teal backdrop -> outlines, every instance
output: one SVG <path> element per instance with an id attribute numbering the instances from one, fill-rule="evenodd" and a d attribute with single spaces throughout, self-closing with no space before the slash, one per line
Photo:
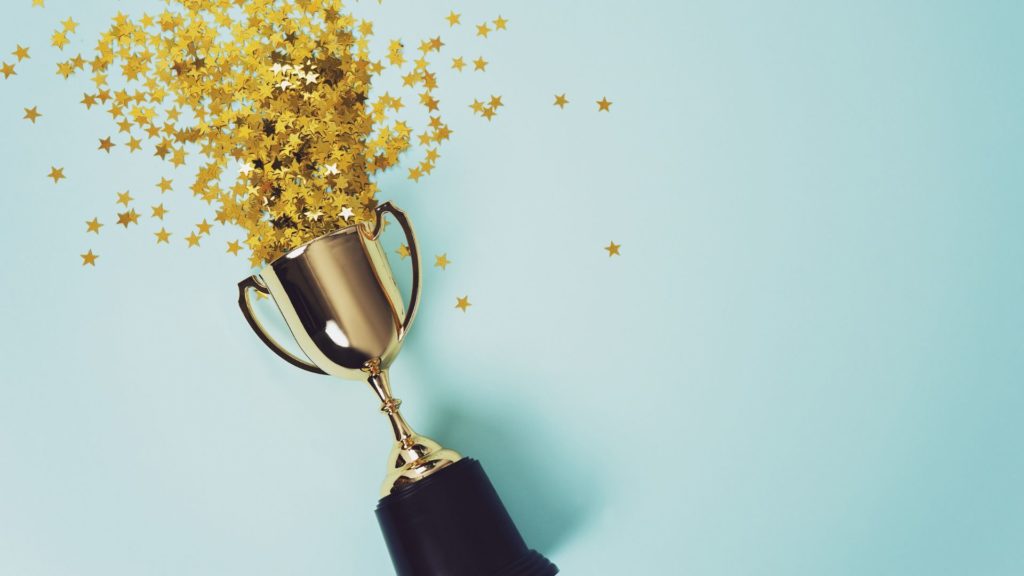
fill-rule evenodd
<path id="1" fill-rule="evenodd" d="M 377 39 L 444 37 L 438 97 L 453 133 L 433 174 L 414 184 L 400 170 L 379 179 L 383 193 L 411 214 L 425 255 L 425 286 L 419 318 L 391 376 L 409 419 L 419 430 L 483 462 L 527 540 L 571 574 L 834 575 L 1010 575 L 1024 573 L 1024 306 L 1023 3 L 994 1 L 465 1 L 454 3 L 387 0 L 352 7 L 377 22 Z M 0 574 L 23 576 L 385 575 L 392 569 L 372 513 L 389 446 L 389 428 L 366 386 L 298 372 L 264 348 L 237 311 L 235 284 L 249 272 L 246 260 L 223 251 L 241 232 L 218 226 L 200 249 L 187 249 L 183 237 L 212 210 L 190 196 L 190 165 L 175 170 L 151 155 L 96 151 L 97 139 L 117 133 L 105 112 L 77 104 L 91 85 L 88 72 L 66 80 L 55 75 L 56 61 L 90 50 L 115 13 L 160 9 L 159 2 L 11 0 L 1 19 L 3 60 L 20 43 L 32 52 L 0 86 L 3 263 L 0 267 Z M 129 232 L 115 224 L 115 193 L 130 189 L 142 218 Z M 495 93 L 506 103 L 491 122 L 473 115 L 467 104 Z M 149 206 L 163 200 L 171 245 L 156 245 Z M 62 53 L 50 46 L 50 35 L 69 15 L 81 24 Z M 453 72 L 443 63 L 459 55 L 489 60 L 487 73 Z M 507 17 L 508 30 L 477 39 L 471 24 Z M 408 263 L 391 254 L 401 283 L 408 287 Z M 64 166 L 67 178 L 56 185 L 46 176 L 51 166 Z M 97 215 L 106 226 L 87 236 L 84 222 Z M 175 187 L 161 199 L 155 183 L 166 175 Z M 95 268 L 80 265 L 87 248 L 101 255 Z M 450 31 L 444 15 L 461 12 L 463 25 Z M 21 117 L 31 105 L 44 115 L 34 125 Z M 453 262 L 445 271 L 431 265 L 442 252 Z M 393 225 L 385 241 L 391 251 L 401 242 Z M 464 314 L 453 305 L 466 294 L 473 305 Z M 563 92 L 571 102 L 563 111 L 551 104 Z M 602 96 L 614 102 L 610 113 L 596 111 Z M 608 257 L 609 240 L 621 245 L 621 256 Z"/>

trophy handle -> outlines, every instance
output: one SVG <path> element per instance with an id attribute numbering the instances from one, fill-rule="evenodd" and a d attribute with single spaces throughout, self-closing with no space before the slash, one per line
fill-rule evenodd
<path id="1" fill-rule="evenodd" d="M 250 276 L 238 283 L 239 293 L 239 305 L 244 316 L 253 330 L 268 347 L 284 360 L 297 367 L 314 373 L 327 375 L 326 373 L 314 364 L 292 354 L 270 337 L 255 315 L 248 294 L 248 289 L 252 288 L 269 296 L 269 291 L 256 276 Z"/>
<path id="2" fill-rule="evenodd" d="M 404 211 L 396 207 L 390 202 L 384 202 L 375 209 L 376 221 L 372 233 L 372 239 L 377 240 L 381 231 L 383 223 L 383 216 L 385 212 L 392 214 L 404 231 L 408 243 L 413 271 L 412 285 L 409 305 L 405 316 L 399 336 L 399 340 L 403 339 L 411 326 L 417 310 L 420 297 L 421 275 L 419 255 L 415 235 L 410 222 Z"/>

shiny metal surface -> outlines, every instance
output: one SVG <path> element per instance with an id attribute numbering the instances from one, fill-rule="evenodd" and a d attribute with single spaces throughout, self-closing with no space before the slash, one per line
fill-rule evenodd
<path id="1" fill-rule="evenodd" d="M 395 441 L 389 460 L 389 468 L 382 490 L 384 495 L 401 486 L 423 478 L 460 459 L 460 455 L 413 431 L 398 411 L 401 401 L 392 397 L 387 370 L 397 355 L 414 319 L 420 295 L 421 277 L 419 251 L 411 225 L 404 213 L 388 202 L 377 207 L 375 225 L 356 224 L 320 237 L 289 252 L 273 261 L 258 274 L 239 282 L 239 305 L 247 321 L 264 343 L 283 359 L 297 367 L 313 372 L 367 381 L 382 402 L 381 411 L 388 415 Z M 405 232 L 413 268 L 413 281 L 409 306 L 407 312 L 379 239 L 385 213 L 392 213 Z M 272 296 L 308 361 L 292 354 L 268 335 L 253 311 L 249 296 L 251 288 Z"/>

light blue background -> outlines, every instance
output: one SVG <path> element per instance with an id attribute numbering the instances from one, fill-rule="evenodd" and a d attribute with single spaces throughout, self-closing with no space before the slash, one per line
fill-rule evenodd
<path id="1" fill-rule="evenodd" d="M 375 20 L 380 40 L 444 35 L 443 57 L 488 58 L 488 73 L 442 73 L 441 105 L 455 133 L 433 175 L 414 185 L 397 172 L 380 180 L 386 195 L 411 213 L 428 260 L 422 313 L 392 375 L 410 421 L 422 431 L 483 462 L 528 541 L 571 574 L 1004 575 L 1024 573 L 1024 349 L 1024 195 L 1021 3 L 893 1 L 464 2 L 452 4 L 392 0 L 355 7 Z M 213 214 L 190 196 L 188 174 L 119 147 L 109 156 L 95 150 L 97 139 L 116 132 L 105 113 L 78 105 L 89 75 L 66 81 L 54 75 L 55 61 L 89 49 L 118 8 L 138 15 L 144 2 L 48 0 L 43 11 L 22 0 L 4 3 L 2 51 L 28 44 L 32 54 L 0 88 L 4 175 L 0 323 L 0 574 L 27 576 L 387 574 L 391 568 L 372 513 L 389 443 L 388 428 L 365 386 L 300 373 L 265 350 L 235 309 L 235 283 L 248 272 L 244 260 L 222 253 L 238 232 L 219 227 L 201 250 L 187 250 L 183 238 L 195 221 Z M 160 176 L 174 177 L 175 190 L 165 197 L 172 246 L 155 245 L 149 212 Z M 127 232 L 114 224 L 115 193 L 127 189 L 136 197 L 142 224 Z M 491 124 L 470 114 L 470 100 L 500 93 L 506 104 Z M 69 15 L 82 23 L 63 55 L 49 46 L 50 33 Z M 478 40 L 470 26 L 502 13 L 510 29 Z M 463 13 L 463 27 L 450 33 L 442 17 L 452 8 Z M 96 215 L 106 224 L 99 237 L 85 234 L 84 221 Z M 45 176 L 51 165 L 65 166 L 68 178 L 55 186 Z M 37 105 L 44 115 L 35 126 L 21 119 L 22 108 Z M 79 266 L 87 247 L 101 254 L 96 269 Z M 454 262 L 445 272 L 429 266 L 442 251 Z M 611 239 L 622 245 L 622 257 L 610 258 L 602 249 Z M 474 304 L 465 315 L 452 306 L 466 293 Z M 612 99 L 612 113 L 597 114 L 594 100 Z M 564 91 L 572 103 L 562 112 L 550 103 Z M 406 283 L 409 262 L 393 262 Z"/>

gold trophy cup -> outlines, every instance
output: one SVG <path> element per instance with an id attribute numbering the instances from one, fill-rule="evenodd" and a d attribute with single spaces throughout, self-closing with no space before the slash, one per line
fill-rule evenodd
<path id="1" fill-rule="evenodd" d="M 262 271 L 239 282 L 239 306 L 250 325 L 267 346 L 286 361 L 307 371 L 367 382 L 381 400 L 381 410 L 389 418 L 395 439 L 376 512 L 397 572 L 400 576 L 551 576 L 558 569 L 537 552 L 528 549 L 479 464 L 413 431 L 399 412 L 400 400 L 392 396 L 387 370 L 396 357 L 413 322 L 418 305 L 422 283 L 418 247 L 411 225 L 404 212 L 387 202 L 376 207 L 374 224 L 358 223 L 320 237 L 294 249 L 271 262 Z M 406 234 L 413 270 L 410 304 L 406 310 L 379 239 L 385 212 L 394 216 Z M 250 296 L 253 289 L 273 298 L 307 360 L 289 352 L 268 334 L 254 313 Z"/>

